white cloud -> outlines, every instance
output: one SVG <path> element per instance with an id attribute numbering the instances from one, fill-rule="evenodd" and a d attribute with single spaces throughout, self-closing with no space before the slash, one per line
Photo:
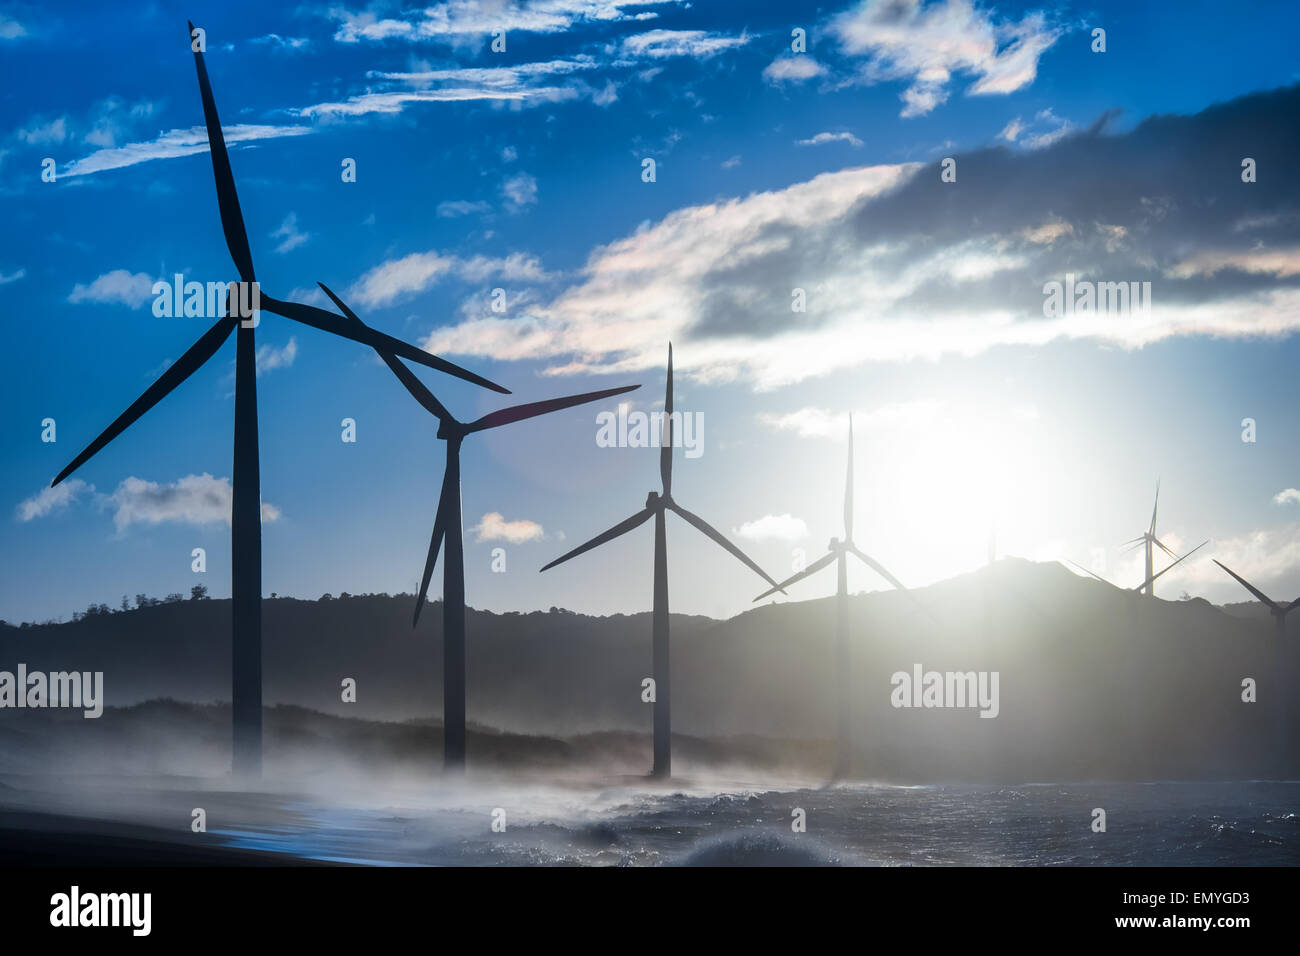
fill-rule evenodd
<path id="1" fill-rule="evenodd" d="M 276 230 L 269 234 L 271 238 L 283 239 L 275 249 L 276 254 L 284 254 L 300 246 L 308 241 L 311 235 L 298 230 L 296 212 L 291 211 Z"/>
<path id="2" fill-rule="evenodd" d="M 215 478 L 209 473 L 189 475 L 167 485 L 146 481 L 132 476 L 122 481 L 112 495 L 107 497 L 106 504 L 115 508 L 114 523 L 119 532 L 136 523 L 155 525 L 166 522 L 196 525 L 223 523 L 230 526 L 233 492 L 228 478 Z M 280 517 L 280 509 L 264 501 L 261 506 L 262 522 L 272 522 Z"/>
<path id="3" fill-rule="evenodd" d="M 507 146 L 502 149 L 501 154 L 503 162 L 507 163 L 514 162 L 518 157 L 518 152 L 516 148 L 512 146 Z"/>
<path id="4" fill-rule="evenodd" d="M 806 438 L 828 438 L 838 441 L 845 440 L 848 430 L 849 416 L 847 410 L 832 410 L 816 407 L 805 407 L 789 413 L 760 413 L 756 416 L 759 423 L 775 430 L 789 431 Z M 914 429 L 918 426 L 934 421 L 944 406 L 942 402 L 931 400 L 917 400 L 905 402 L 892 402 L 870 409 L 853 411 L 853 426 L 859 432 L 880 428 Z"/>
<path id="5" fill-rule="evenodd" d="M 17 138 L 28 145 L 36 146 L 57 144 L 66 141 L 68 134 L 68 123 L 66 117 L 60 117 L 55 119 L 46 121 L 39 121 L 34 125 L 17 131 Z"/>
<path id="6" fill-rule="evenodd" d="M 808 533 L 806 523 L 801 519 L 786 513 L 779 515 L 769 514 L 755 520 L 746 522 L 732 532 L 737 536 L 755 542 L 769 541 L 793 542 L 805 538 Z"/>
<path id="7" fill-rule="evenodd" d="M 968 92 L 975 95 L 1013 92 L 1034 82 L 1039 57 L 1056 42 L 1062 31 L 1048 25 L 1042 13 L 1030 13 L 1018 22 L 995 22 L 991 12 L 977 9 L 970 0 L 865 0 L 829 20 L 829 28 L 847 54 L 867 57 L 860 79 L 869 83 L 904 80 L 912 84 L 902 93 L 904 117 L 924 115 L 946 100 L 954 72 L 967 73 L 977 79 Z"/>
<path id="8" fill-rule="evenodd" d="M 151 141 L 100 150 L 68 164 L 59 174 L 64 177 L 87 175 L 108 170 L 126 167 L 154 160 L 187 156 L 209 151 L 206 127 L 196 126 L 186 130 L 172 129 Z M 237 125 L 223 128 L 223 135 L 228 145 L 280 137 L 304 135 L 313 131 L 309 126 Z"/>
<path id="9" fill-rule="evenodd" d="M 743 46 L 749 42 L 749 35 L 742 33 L 739 37 L 696 30 L 673 30 L 657 29 L 625 38 L 621 46 L 622 55 L 635 59 L 660 59 L 683 56 L 707 58 L 727 50 Z"/>
<path id="10" fill-rule="evenodd" d="M 266 46 L 274 50 L 291 53 L 303 52 L 310 47 L 310 39 L 302 37 L 283 37 L 273 32 L 264 36 L 258 37 L 250 41 L 254 44 Z"/>
<path id="11" fill-rule="evenodd" d="M 62 510 L 75 501 L 85 493 L 93 493 L 94 486 L 78 479 L 68 479 L 56 486 L 44 488 L 34 496 L 23 501 L 17 506 L 16 515 L 19 521 L 28 522 L 36 518 L 44 517 L 57 510 Z"/>
<path id="12" fill-rule="evenodd" d="M 436 215 L 441 218 L 453 218 L 468 215 L 485 213 L 489 211 L 491 207 L 486 201 L 447 200 L 439 203 L 436 209 Z"/>
<path id="13" fill-rule="evenodd" d="M 152 288 L 154 280 L 145 273 L 130 273 L 122 268 L 99 276 L 87 286 L 79 283 L 75 285 L 68 298 L 69 303 L 113 303 L 125 305 L 131 308 L 138 308 L 153 297 Z"/>
<path id="14" fill-rule="evenodd" d="M 0 285 L 5 285 L 23 279 L 26 274 L 25 268 L 21 268 L 10 274 L 0 273 Z"/>
<path id="15" fill-rule="evenodd" d="M 27 35 L 27 31 L 24 26 L 17 21 L 3 14 L 0 14 L 0 39 L 10 40 L 20 38 Z"/>
<path id="16" fill-rule="evenodd" d="M 1205 174 L 1189 145 L 1215 139 L 1241 115 L 1258 116 L 1254 96 L 1246 103 L 1140 126 L 1140 133 L 1078 135 L 1042 151 L 988 150 L 984 175 L 1020 176 L 1016 203 L 985 191 L 965 191 L 940 201 L 929 187 L 937 167 L 918 163 L 843 169 L 783 188 L 677 209 L 591 251 L 565 287 L 503 318 L 480 308 L 426 336 L 422 345 L 437 354 L 542 361 L 544 375 L 637 373 L 662 367 L 662 342 L 678 342 L 677 367 L 683 378 L 709 382 L 745 381 L 764 391 L 870 364 L 974 356 L 1003 345 L 1022 349 L 1073 340 L 1134 349 L 1175 337 L 1276 338 L 1300 330 L 1300 289 L 1287 280 L 1300 273 L 1300 240 L 1272 234 L 1265 245 L 1230 228 L 1250 210 L 1214 201 L 1227 184 Z M 1044 315 L 1044 283 L 1068 273 L 1126 280 L 1158 280 L 1149 310 Z M 1153 137 L 1164 154 L 1187 159 L 1167 172 L 1168 194 L 1150 200 L 1145 165 Z M 1052 171 L 1063 167 L 1095 184 L 1085 194 L 1054 189 Z M 1285 190 L 1259 208 L 1283 217 L 1293 211 Z M 803 289 L 806 311 L 792 311 L 792 290 Z M 1201 278 L 1220 269 L 1233 274 L 1212 283 Z M 1268 108 L 1285 112 L 1274 94 Z"/>
<path id="17" fill-rule="evenodd" d="M 447 88 L 362 94 L 341 102 L 330 102 L 313 105 L 297 111 L 300 116 L 357 116 L 375 113 L 388 114 L 400 113 L 408 104 L 424 102 L 458 102 L 480 100 L 490 100 L 528 105 L 541 105 L 576 99 L 580 94 L 576 88 L 540 87 L 514 90 L 496 90 L 480 88 Z"/>
<path id="18" fill-rule="evenodd" d="M 808 55 L 793 55 L 780 57 L 770 63 L 764 69 L 762 75 L 767 82 L 774 84 L 786 82 L 801 82 L 823 75 L 827 72 L 824 66 Z"/>
<path id="19" fill-rule="evenodd" d="M 255 361 L 256 375 L 260 376 L 274 370 L 291 366 L 296 358 L 297 351 L 296 338 L 292 336 L 286 345 L 278 349 L 268 344 L 259 345 L 255 354 Z"/>
<path id="20" fill-rule="evenodd" d="M 1041 124 L 1052 124 L 1050 129 L 1024 137 L 1023 144 L 1030 149 L 1040 149 L 1053 145 L 1075 129 L 1074 124 L 1068 120 L 1057 116 L 1051 108 L 1040 111 L 1035 118 L 1035 122 Z"/>
<path id="21" fill-rule="evenodd" d="M 106 148 L 115 147 L 136 125 L 152 116 L 156 107 L 151 101 L 142 101 L 129 105 L 119 97 L 112 95 L 97 105 L 89 121 L 91 128 L 82 140 L 91 145 Z"/>
<path id="22" fill-rule="evenodd" d="M 742 161 L 740 155 L 735 155 L 725 160 L 720 164 L 720 168 L 725 169 L 730 169 L 738 167 Z"/>
<path id="23" fill-rule="evenodd" d="M 1006 140 L 1010 142 L 1015 142 L 1020 134 L 1026 127 L 1019 116 L 1007 123 L 1007 124 L 999 134 L 999 138 Z"/>
<path id="24" fill-rule="evenodd" d="M 850 132 L 820 132 L 810 138 L 796 141 L 797 146 L 814 146 L 837 142 L 845 142 L 854 147 L 861 147 L 864 143 Z"/>
<path id="25" fill-rule="evenodd" d="M 1291 503 L 1300 504 L 1300 489 L 1291 488 L 1287 488 L 1275 495 L 1273 500 L 1277 504 L 1281 505 Z"/>
<path id="26" fill-rule="evenodd" d="M 507 179 L 502 186 L 502 192 L 511 208 L 515 210 L 519 210 L 529 205 L 537 202 L 537 196 L 538 188 L 536 179 L 531 175 L 522 172 Z"/>
<path id="27" fill-rule="evenodd" d="M 376 42 L 403 40 L 409 42 L 436 41 L 480 45 L 495 31 L 547 34 L 562 32 L 581 22 L 610 22 L 653 19 L 658 13 L 637 8 L 683 4 L 686 0 L 495 0 L 491 4 L 478 0 L 445 0 L 424 7 L 408 19 L 381 17 L 370 10 L 354 13 L 342 8 L 332 8 L 327 15 L 340 24 L 333 38 L 341 43 Z"/>
<path id="28" fill-rule="evenodd" d="M 349 290 L 348 299 L 354 299 L 364 306 L 385 306 L 422 292 L 446 276 L 453 275 L 469 281 L 481 281 L 493 276 L 500 276 L 510 281 L 531 282 L 543 281 L 548 277 L 539 260 L 526 254 L 514 253 L 504 258 L 476 257 L 465 259 L 430 251 L 409 255 L 382 263 L 363 274 Z"/>
<path id="29" fill-rule="evenodd" d="M 534 521 L 523 519 L 506 521 L 499 512 L 485 513 L 479 523 L 472 529 L 476 534 L 476 540 L 481 541 L 503 540 L 513 544 L 518 544 L 543 538 L 544 534 L 542 526 Z"/>

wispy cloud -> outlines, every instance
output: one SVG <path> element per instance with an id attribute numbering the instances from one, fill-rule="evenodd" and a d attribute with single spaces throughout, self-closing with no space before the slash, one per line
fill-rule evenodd
<path id="1" fill-rule="evenodd" d="M 296 358 L 297 351 L 296 338 L 292 336 L 283 347 L 277 348 L 269 344 L 258 345 L 255 355 L 256 376 L 260 376 L 274 370 L 291 366 Z"/>
<path id="2" fill-rule="evenodd" d="M 0 40 L 13 40 L 21 38 L 29 34 L 24 26 L 16 20 L 4 14 L 0 14 Z"/>
<path id="3" fill-rule="evenodd" d="M 627 37 L 622 41 L 621 50 L 623 56 L 634 59 L 661 59 L 679 57 L 707 58 L 722 52 L 746 45 L 751 38 L 746 34 L 734 36 L 697 30 L 675 30 L 658 29 Z"/>
<path id="4" fill-rule="evenodd" d="M 150 141 L 99 150 L 83 158 L 73 161 L 59 171 L 62 177 L 86 175 L 126 167 L 153 160 L 182 157 L 207 152 L 209 148 L 206 127 L 197 126 L 189 129 L 173 129 Z M 281 137 L 305 135 L 313 132 L 310 126 L 235 125 L 223 128 L 224 137 L 228 145 Z"/>
<path id="5" fill-rule="evenodd" d="M 1036 77 L 1039 59 L 1060 37 L 1063 29 L 1050 25 L 1043 13 L 1029 13 L 1017 22 L 995 20 L 992 12 L 979 9 L 969 0 L 863 0 L 850 9 L 830 19 L 829 28 L 846 54 L 867 58 L 859 78 L 868 83 L 904 80 L 910 84 L 903 93 L 902 117 L 922 116 L 946 101 L 953 74 L 962 72 L 976 78 L 968 91 L 971 95 L 1009 93 L 1031 84 Z"/>
<path id="6" fill-rule="evenodd" d="M 153 279 L 145 273 L 131 273 L 123 269 L 118 269 L 99 276 L 88 285 L 77 283 L 68 297 L 70 303 L 122 304 L 132 308 L 138 308 L 152 298 Z"/>
<path id="7" fill-rule="evenodd" d="M 810 138 L 795 141 L 798 146 L 815 146 L 838 142 L 844 142 L 854 147 L 861 147 L 864 143 L 852 133 L 845 132 L 820 132 Z"/>
<path id="8" fill-rule="evenodd" d="M 643 8 L 683 4 L 686 0 L 499 0 L 489 4 L 473 0 L 443 0 L 399 17 L 383 17 L 371 10 L 353 12 L 337 7 L 329 10 L 328 16 L 339 24 L 333 39 L 342 43 L 381 42 L 392 40 L 480 45 L 495 31 L 546 34 L 561 33 L 582 22 L 611 22 L 652 19 L 658 15 L 657 11 Z"/>
<path id="9" fill-rule="evenodd" d="M 309 240 L 310 234 L 303 232 L 298 229 L 296 212 L 291 211 L 286 217 L 278 228 L 269 234 L 271 238 L 282 239 L 274 251 L 278 254 L 284 254 L 300 246 Z"/>
<path id="10" fill-rule="evenodd" d="M 1291 503 L 1300 504 L 1300 489 L 1292 488 L 1287 488 L 1275 495 L 1273 500 L 1276 504 L 1282 505 Z"/>
<path id="11" fill-rule="evenodd" d="M 36 518 L 42 518 L 56 511 L 63 510 L 85 494 L 94 492 L 94 487 L 79 479 L 68 479 L 56 486 L 43 488 L 35 495 L 21 502 L 16 509 L 16 518 L 22 522 L 28 522 Z"/>
<path id="12" fill-rule="evenodd" d="M 305 52 L 311 45 L 310 39 L 302 37 L 285 37 L 275 33 L 271 33 L 253 39 L 249 42 L 255 45 L 263 46 L 280 52 L 291 53 Z"/>
<path id="13" fill-rule="evenodd" d="M 385 306 L 411 297 L 429 288 L 445 277 L 454 276 L 470 281 L 481 281 L 497 275 L 512 281 L 539 282 L 549 278 L 536 257 L 518 253 L 501 258 L 479 256 L 468 258 L 443 255 L 434 251 L 408 254 L 382 263 L 365 272 L 350 289 L 347 296 L 365 306 Z"/>
<path id="14" fill-rule="evenodd" d="M 26 275 L 26 268 L 20 268 L 14 272 L 7 274 L 0 272 L 0 285 L 5 285 L 23 279 Z"/>
<path id="15" fill-rule="evenodd" d="M 441 218 L 454 218 L 469 215 L 487 213 L 492 207 L 484 201 L 448 200 L 439 203 L 436 209 L 437 216 Z"/>
<path id="16" fill-rule="evenodd" d="M 502 192 L 506 199 L 508 207 L 515 211 L 519 211 L 527 206 L 537 202 L 538 190 L 537 180 L 531 175 L 522 172 L 507 179 L 502 185 Z"/>

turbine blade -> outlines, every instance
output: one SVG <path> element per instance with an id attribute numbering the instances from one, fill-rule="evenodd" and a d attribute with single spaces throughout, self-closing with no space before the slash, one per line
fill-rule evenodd
<path id="1" fill-rule="evenodd" d="M 1069 563 L 1080 570 L 1096 579 L 1113 587 L 1116 585 L 1087 568 L 1071 560 Z"/>
<path id="2" fill-rule="evenodd" d="M 413 628 L 417 625 L 422 610 L 425 604 L 428 590 L 446 530 L 446 517 L 445 510 L 448 493 L 447 480 L 450 472 L 445 472 L 444 481 L 441 491 L 428 553 L 412 621 Z M 459 489 L 452 488 L 450 493 L 459 494 Z"/>
<path id="3" fill-rule="evenodd" d="M 202 52 L 195 51 L 194 55 L 208 139 L 221 220 L 227 247 L 243 282 L 255 282 L 252 258 L 229 158 Z M 192 38 L 194 29 L 191 21 L 189 27 Z"/>
<path id="4" fill-rule="evenodd" d="M 432 393 L 390 350 L 375 348 L 377 353 L 407 390 L 419 403 L 441 421 L 455 422 L 454 418 Z M 365 327 L 361 319 L 337 296 L 323 283 L 317 283 L 344 314 L 356 324 Z"/>
<path id="5" fill-rule="evenodd" d="M 639 384 L 579 394 L 524 404 L 492 412 L 465 426 L 466 433 L 474 432 L 546 414 L 567 408 L 600 400 L 611 396 L 625 393 L 640 388 Z"/>
<path id="6" fill-rule="evenodd" d="M 782 590 L 781 586 L 723 535 L 698 516 L 681 507 L 675 502 L 669 502 L 668 507 L 722 547 L 747 566 L 777 590 Z"/>
<path id="7" fill-rule="evenodd" d="M 1286 607 L 1284 613 L 1288 613 L 1293 610 L 1300 606 L 1300 598 L 1298 598 Z"/>
<path id="8" fill-rule="evenodd" d="M 909 591 L 906 587 L 880 564 L 872 558 L 865 554 L 851 543 L 848 547 L 851 552 L 894 587 L 901 591 Z"/>
<path id="9" fill-rule="evenodd" d="M 154 383 L 52 480 L 51 488 L 58 484 L 154 406 L 207 361 L 225 342 L 240 320 L 235 316 L 227 315 L 220 319 L 175 362 L 162 373 Z"/>
<path id="10" fill-rule="evenodd" d="M 666 431 L 661 434 L 660 470 L 663 496 L 667 497 L 671 493 L 672 473 L 672 452 L 673 438 L 672 423 L 673 401 L 673 370 L 672 345 L 670 341 L 669 346 L 664 413 L 664 418 Z"/>
<path id="11" fill-rule="evenodd" d="M 1152 540 L 1158 547 L 1171 557 L 1176 558 L 1178 557 L 1177 553 L 1169 548 L 1161 541 L 1157 538 L 1153 536 Z"/>
<path id="12" fill-rule="evenodd" d="M 1152 583 L 1165 573 L 1171 570 L 1206 544 L 1207 540 L 1178 559 L 1161 571 L 1152 577 Z M 1139 588 L 1145 588 L 1145 581 Z"/>
<path id="13" fill-rule="evenodd" d="M 335 314 L 313 306 L 279 300 L 263 293 L 260 297 L 262 308 L 275 314 L 360 343 L 376 349 L 385 349 L 400 357 L 501 393 L 509 394 L 509 390 L 463 368 L 363 324 L 359 327 Z"/>
<path id="14" fill-rule="evenodd" d="M 1160 482 L 1158 478 L 1156 489 L 1149 534 L 1154 537 L 1157 519 L 1158 501 Z"/>
<path id="15" fill-rule="evenodd" d="M 1147 536 L 1143 535 L 1122 543 L 1121 547 L 1130 545 L 1139 544 L 1145 542 Z"/>
<path id="16" fill-rule="evenodd" d="M 1262 592 L 1224 564 L 1216 559 L 1211 559 L 1262 602 L 1271 608 L 1278 608 L 1277 604 Z"/>
<path id="17" fill-rule="evenodd" d="M 570 559 L 618 537 L 636 528 L 650 518 L 655 513 L 650 509 L 645 509 L 641 511 L 551 562 L 539 570 L 543 572 Z"/>
<path id="18" fill-rule="evenodd" d="M 829 552 L 812 564 L 771 588 L 761 594 L 753 600 L 757 602 L 778 591 L 784 592 L 787 587 L 810 576 L 826 567 L 834 561 L 836 557 L 835 552 Z"/>
<path id="19" fill-rule="evenodd" d="M 852 540 L 853 523 L 853 487 L 854 465 L 852 417 L 850 412 L 849 419 L 848 458 L 844 510 L 844 540 L 847 542 Z"/>

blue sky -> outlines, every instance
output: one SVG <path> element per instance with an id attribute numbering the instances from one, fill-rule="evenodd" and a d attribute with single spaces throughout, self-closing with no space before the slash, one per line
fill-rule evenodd
<path id="1" fill-rule="evenodd" d="M 519 400 L 640 382 L 630 407 L 651 412 L 661 400 L 668 339 L 675 345 L 679 408 L 704 415 L 703 455 L 676 460 L 675 496 L 729 534 L 777 578 L 839 531 L 846 412 L 857 415 L 857 542 L 907 583 L 921 585 L 979 566 L 995 513 L 1001 553 L 1092 564 L 1122 583 L 1137 583 L 1137 557 L 1115 547 L 1143 530 L 1161 478 L 1161 537 L 1179 549 L 1212 540 L 1195 559 L 1161 579 L 1159 592 L 1237 601 L 1245 594 L 1207 559 L 1214 555 L 1281 599 L 1300 595 L 1296 328 L 1300 326 L 1300 198 L 1287 162 L 1296 144 L 1295 5 L 1156 7 L 962 3 L 708 4 L 551 0 L 544 2 L 338 5 L 194 4 L 184 11 L 0 4 L 0 189 L 8 223 L 0 242 L 0 295 L 5 321 L 0 618 L 45 619 L 140 592 L 229 591 L 229 490 L 234 344 L 81 469 L 59 495 L 41 489 L 212 322 L 153 315 L 152 283 L 178 272 L 201 282 L 235 278 L 220 229 L 185 18 L 206 30 L 207 60 L 262 286 L 274 295 L 326 305 L 314 283 L 326 281 L 371 324 L 509 385 Z M 265 592 L 414 591 L 428 542 L 443 460 L 433 423 L 366 348 L 266 314 L 258 330 Z M 540 565 L 638 509 L 658 480 L 654 449 L 597 447 L 596 405 L 475 436 L 464 453 L 468 603 L 500 610 L 561 606 L 602 613 L 648 608 L 651 543 L 648 529 L 541 576 Z M 739 612 L 761 588 L 757 578 L 679 521 L 669 533 L 673 609 L 722 616 Z M 1046 320 L 1041 286 L 1070 272 L 1101 281 L 1151 281 L 1151 314 Z M 420 376 L 463 419 L 500 407 L 502 398 L 430 371 Z M 1257 158 L 1258 182 L 1241 183 L 1240 158 Z M 191 573 L 191 548 L 207 549 L 208 573 Z M 939 161 L 956 158 L 957 182 L 941 183 Z M 342 418 L 357 420 L 358 442 L 340 441 Z M 802 585 L 793 598 L 821 596 L 830 581 Z M 790 312 L 794 287 L 806 290 L 807 312 Z M 489 570 L 495 547 L 506 549 L 506 573 Z M 356 159 L 357 182 L 341 181 L 343 159 Z M 792 29 L 806 30 L 807 52 L 792 52 Z M 1106 52 L 1091 51 L 1093 28 L 1106 29 Z M 57 442 L 41 442 L 43 419 L 55 419 Z M 1246 417 L 1257 421 L 1257 442 L 1240 440 Z M 491 311 L 494 288 L 506 290 L 507 312 Z M 41 181 L 43 159 L 55 160 L 57 181 Z M 882 586 L 856 570 L 853 588 Z"/>

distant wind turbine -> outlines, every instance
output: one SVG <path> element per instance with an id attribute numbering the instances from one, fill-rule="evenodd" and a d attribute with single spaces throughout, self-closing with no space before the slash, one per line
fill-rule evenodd
<path id="1" fill-rule="evenodd" d="M 498 410 L 469 423 L 459 422 L 418 378 L 387 348 L 376 346 L 376 351 L 419 404 L 439 420 L 437 437 L 446 442 L 446 466 L 431 541 L 413 616 L 413 627 L 418 624 L 443 539 L 445 543 L 443 602 L 444 768 L 455 772 L 464 768 L 466 751 L 466 673 L 464 557 L 461 500 L 460 453 L 463 440 L 469 434 L 629 392 L 641 386 L 632 385 L 540 401 Z M 362 323 L 355 313 L 322 282 L 320 287 L 353 323 Z"/>
<path id="2" fill-rule="evenodd" d="M 1172 569 L 1207 543 L 1208 539 L 1181 557 L 1161 542 L 1155 533 L 1157 518 L 1159 487 L 1159 481 L 1157 481 L 1155 501 L 1149 527 L 1142 535 L 1123 544 L 1135 546 L 1143 545 L 1145 549 L 1145 574 L 1143 583 L 1128 589 L 1145 594 L 1149 599 L 1154 597 L 1154 581 Z M 1154 574 L 1154 548 L 1160 549 L 1175 560 L 1163 570 Z M 1077 568 L 1105 583 L 1115 585 L 1100 575 L 1074 562 L 1069 562 Z"/>
<path id="3" fill-rule="evenodd" d="M 237 327 L 231 529 L 232 541 L 232 770 L 239 777 L 260 776 L 262 764 L 261 511 L 254 327 L 232 305 L 232 296 L 228 294 L 225 314 L 53 480 L 52 486 L 60 483 L 211 359 Z M 206 125 L 221 221 L 227 246 L 243 284 L 256 283 L 251 253 L 225 143 L 202 53 L 195 51 L 195 62 Z M 259 295 L 261 309 L 373 347 L 386 349 L 418 363 L 503 393 L 509 390 L 411 345 L 318 308 Z"/>
<path id="4" fill-rule="evenodd" d="M 1230 575 L 1267 607 L 1274 620 L 1278 638 L 1284 638 L 1286 633 L 1285 626 L 1285 618 L 1288 613 L 1300 606 L 1300 598 L 1286 605 L 1273 601 L 1257 588 L 1216 559 L 1212 560 Z"/>
<path id="5" fill-rule="evenodd" d="M 860 550 L 853 541 L 854 465 L 852 418 L 850 414 L 849 420 L 848 457 L 844 504 L 844 539 L 830 539 L 827 554 L 753 600 L 758 601 L 825 568 L 833 562 L 837 564 L 836 670 L 838 713 L 837 753 L 834 775 L 838 780 L 851 772 L 852 752 L 852 711 L 853 689 L 851 678 L 851 652 L 847 579 L 848 554 L 852 554 L 901 592 L 907 592 L 907 588 L 877 561 Z"/>
<path id="6" fill-rule="evenodd" d="M 653 613 L 653 678 L 655 683 L 653 776 L 664 777 L 671 775 L 670 674 L 669 647 L 669 609 L 665 518 L 667 510 L 675 513 L 726 550 L 775 588 L 777 583 L 738 548 L 701 518 L 683 508 L 672 498 L 673 374 L 672 345 L 669 346 L 664 414 L 665 425 L 661 441 L 660 465 L 662 493 L 649 492 L 644 509 L 541 568 L 543 572 L 635 529 L 653 517 L 655 522 Z"/>

